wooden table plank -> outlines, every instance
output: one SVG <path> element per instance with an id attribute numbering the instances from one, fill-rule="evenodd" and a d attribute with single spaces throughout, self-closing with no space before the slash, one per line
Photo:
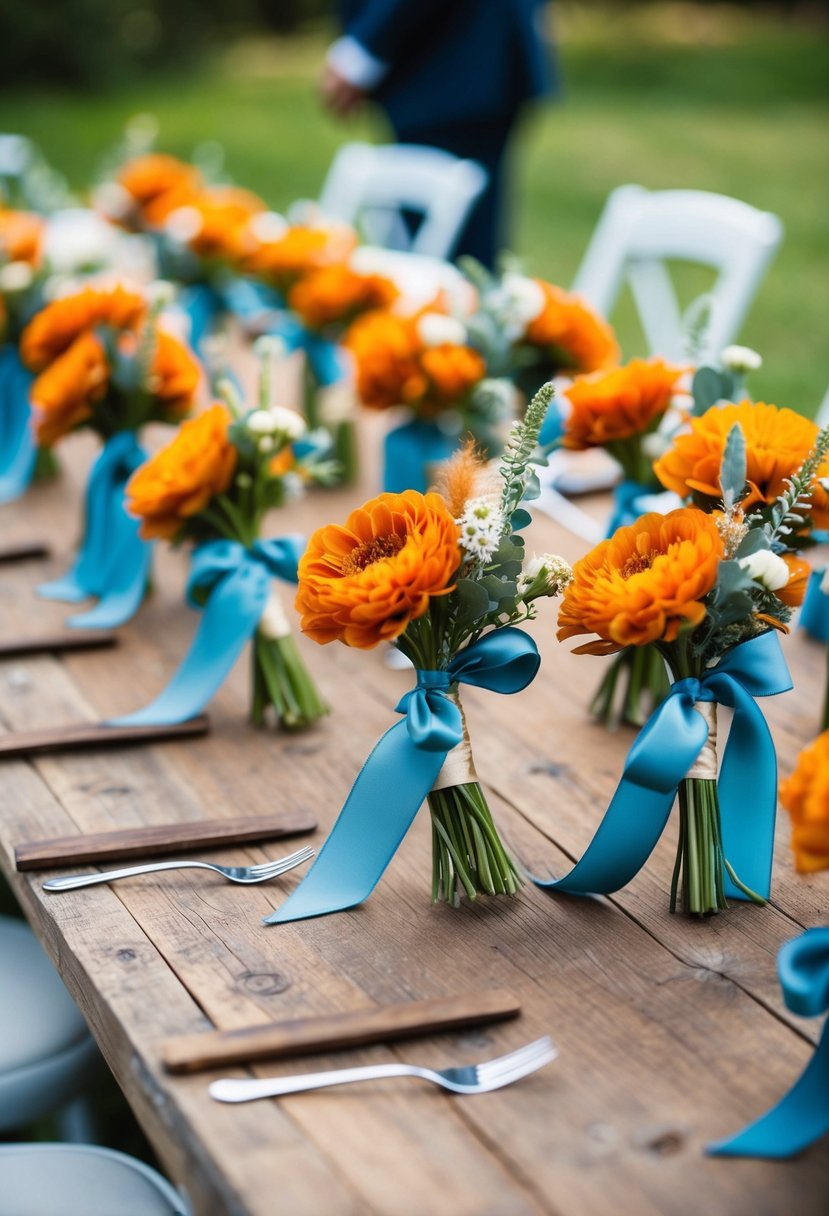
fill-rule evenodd
<path id="1" fill-rule="evenodd" d="M 28 875 L 13 878 L 28 911 L 89 1017 L 113 1068 L 170 1171 L 193 1189 L 200 1211 L 271 1213 L 277 1191 L 282 1212 L 606 1213 L 609 1193 L 618 1213 L 686 1213 L 691 1203 L 713 1213 L 825 1210 L 826 1145 L 789 1164 L 704 1160 L 704 1141 L 735 1129 L 783 1093 L 808 1058 L 812 1024 L 783 1017 L 773 968 L 778 943 L 826 917 L 826 884 L 794 876 L 781 823 L 774 909 L 740 908 L 704 926 L 668 915 L 666 877 L 673 857 L 668 837 L 629 889 L 610 900 L 553 899 L 531 888 L 512 907 L 500 900 L 457 911 L 428 905 L 430 856 L 427 817 L 421 815 L 382 883 L 364 907 L 346 915 L 266 929 L 258 921 L 295 884 L 296 876 L 244 891 L 198 876 L 157 876 L 55 898 L 42 895 Z M 211 709 L 215 733 L 208 739 L 120 753 L 43 757 L 33 766 L 3 764 L 0 818 L 6 866 L 16 839 L 78 828 L 88 831 L 181 819 L 308 806 L 327 829 L 372 743 L 394 718 L 393 705 L 411 678 L 385 669 L 381 656 L 299 642 L 335 712 L 311 735 L 281 738 L 246 727 L 247 666 L 241 663 Z M 473 1100 L 455 1100 L 404 1081 L 227 1109 L 208 1101 L 205 1077 L 169 1078 L 159 1071 L 159 1043 L 169 1035 L 446 995 L 482 984 L 514 990 L 526 1013 L 510 1026 L 255 1068 L 258 1076 L 365 1060 L 404 1059 L 432 1064 L 494 1055 L 549 1030 L 563 1051 L 559 1062 L 513 1089 Z M 465 695 L 478 762 L 500 822 L 523 862 L 561 873 L 587 842 L 619 774 L 631 734 L 605 735 L 587 721 L 584 708 L 600 662 L 572 656 L 555 644 L 552 611 L 533 628 L 545 656 L 542 674 L 524 696 L 509 699 L 471 690 Z M 18 729 L 123 712 L 153 696 L 184 651 L 196 620 L 177 600 L 186 568 L 180 554 L 162 553 L 156 594 L 126 630 L 117 655 L 32 660 L 0 666 L 0 718 Z M 795 637 L 786 643 L 798 681 L 798 694 L 766 704 L 786 771 L 814 728 L 810 714 L 822 674 L 809 643 Z M 63 607 L 28 599 L 33 573 L 11 568 L 0 573 L 0 610 L 10 629 L 21 621 L 55 626 Z M 9 517 L 15 539 L 35 528 L 66 545 L 69 538 L 56 487 L 44 487 Z M 284 530 L 341 518 L 355 495 L 317 496 L 281 518 Z M 544 520 L 533 526 L 529 547 L 578 555 L 579 544 Z M 111 929 L 106 946 L 92 933 L 100 914 Z M 248 846 L 231 857 L 262 860 L 263 850 Z M 140 969 L 116 956 L 135 949 Z M 143 991 L 144 974 L 151 976 L 152 1002 Z"/>

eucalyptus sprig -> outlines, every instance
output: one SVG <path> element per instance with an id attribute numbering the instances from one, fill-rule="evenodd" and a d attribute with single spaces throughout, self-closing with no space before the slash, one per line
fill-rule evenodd
<path id="1" fill-rule="evenodd" d="M 537 392 L 528 405 L 523 419 L 514 423 L 500 462 L 499 472 L 503 482 L 500 507 L 506 533 L 520 525 L 515 519 L 521 501 L 537 495 L 537 480 L 533 465 L 539 462 L 536 458 L 539 437 L 547 412 L 555 394 L 553 383 L 546 382 Z"/>
<path id="2" fill-rule="evenodd" d="M 822 428 L 812 449 L 806 459 L 794 475 L 786 481 L 786 488 L 776 501 L 767 520 L 757 513 L 749 517 L 749 524 L 761 523 L 771 544 L 801 528 L 809 514 L 814 483 L 819 469 L 829 452 L 829 425 Z"/>

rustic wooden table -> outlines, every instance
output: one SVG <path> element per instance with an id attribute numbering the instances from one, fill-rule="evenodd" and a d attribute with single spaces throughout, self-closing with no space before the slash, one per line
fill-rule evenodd
<path id="1" fill-rule="evenodd" d="M 825 1142 L 788 1164 L 705 1159 L 704 1143 L 736 1130 L 782 1095 L 805 1065 L 819 1028 L 786 1012 L 776 982 L 776 950 L 803 928 L 829 921 L 829 879 L 804 880 L 793 873 L 785 815 L 779 825 L 774 904 L 764 909 L 743 906 L 704 924 L 668 915 L 667 898 L 675 836 L 670 828 L 644 872 L 613 899 L 551 898 L 531 886 L 515 902 L 491 901 L 458 910 L 430 906 L 430 825 L 422 813 L 371 900 L 346 914 L 267 929 L 260 922 L 298 879 L 243 890 L 199 872 L 147 877 L 59 896 L 43 894 L 37 875 L 14 873 L 13 845 L 24 838 L 307 806 L 319 816 L 321 842 L 371 745 L 390 723 L 410 676 L 384 667 L 383 655 L 301 642 L 303 654 L 334 711 L 316 732 L 292 737 L 257 731 L 245 724 L 249 673 L 243 662 L 212 706 L 213 732 L 204 739 L 129 750 L 80 753 L 2 764 L 0 806 L 1 863 L 27 914 L 88 1020 L 110 1066 L 169 1174 L 185 1187 L 203 1216 L 382 1213 L 460 1216 L 605 1213 L 804 1216 L 827 1212 L 829 1146 Z M 561 1049 L 560 1061 L 511 1089 L 465 1100 L 404 1079 L 228 1108 L 207 1098 L 209 1075 L 169 1078 L 159 1064 L 159 1046 L 169 1036 L 498 986 L 523 1000 L 523 1017 L 493 1028 L 255 1068 L 257 1076 L 397 1058 L 439 1066 L 493 1056 L 549 1032 Z M 604 661 L 574 656 L 555 642 L 553 607 L 532 628 L 545 657 L 540 677 L 520 698 L 464 691 L 477 763 L 503 831 L 520 860 L 537 873 L 562 872 L 587 844 L 619 775 L 632 734 L 608 734 L 589 721 L 584 708 Z M 0 718 L 8 730 L 78 721 L 137 708 L 159 689 L 188 645 L 196 617 L 181 605 L 186 556 L 159 550 L 156 590 L 115 650 L 0 663 Z M 11 565 L 0 570 L 0 619 L 4 636 L 54 629 L 66 609 L 34 598 L 33 585 L 63 568 L 78 528 L 80 483 L 95 446 L 80 436 L 64 445 L 64 477 L 0 512 L 1 543 L 48 539 L 55 552 L 52 562 Z M 816 730 L 825 661 L 823 650 L 797 634 L 784 642 L 798 688 L 766 704 L 784 773 Z M 317 495 L 281 516 L 279 528 L 309 530 L 375 492 L 367 477 L 364 490 Z M 529 533 L 529 547 L 577 557 L 584 546 L 541 518 Z M 230 862 L 262 861 L 267 853 L 250 846 L 222 854 Z M 375 459 L 379 434 L 372 423 L 366 441 Z"/>

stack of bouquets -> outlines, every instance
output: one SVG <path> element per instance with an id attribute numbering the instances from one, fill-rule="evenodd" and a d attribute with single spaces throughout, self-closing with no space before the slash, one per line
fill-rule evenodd
<path id="1" fill-rule="evenodd" d="M 357 394 L 363 406 L 376 411 L 404 407 L 409 417 L 387 433 L 384 449 L 383 489 L 397 493 L 409 488 L 425 491 L 436 466 L 452 454 L 464 434 L 470 434 L 488 455 L 498 454 L 502 445 L 501 426 L 513 408 L 513 393 L 509 381 L 490 377 L 484 355 L 474 347 L 464 322 L 438 311 L 425 311 L 413 316 L 387 311 L 373 311 L 362 316 L 349 328 L 343 344 L 354 360 Z"/>
<path id="2" fill-rule="evenodd" d="M 20 350 L 23 362 L 36 376 L 31 388 L 36 437 L 42 447 L 50 449 L 75 430 L 91 429 L 104 445 L 91 471 L 86 491 L 84 532 L 77 561 L 65 577 L 40 588 L 41 595 L 72 602 L 99 596 L 97 607 L 71 620 L 75 625 L 109 627 L 126 622 L 141 603 L 149 577 L 150 549 L 139 538 L 136 522 L 126 514 L 122 495 L 128 478 L 146 457 L 139 440 L 142 427 L 153 421 L 177 424 L 193 405 L 200 381 L 199 364 L 185 345 L 164 329 L 160 314 L 165 299 L 160 293 L 151 304 L 144 294 L 119 286 L 90 286 L 52 301 L 29 322 L 21 337 Z"/>
<path id="3" fill-rule="evenodd" d="M 384 493 L 351 514 L 344 526 L 326 526 L 314 534 L 300 563 L 297 601 L 303 632 L 321 644 L 337 641 L 365 650 L 390 641 L 413 662 L 418 684 L 397 706 L 406 717 L 381 738 L 362 770 L 314 868 L 272 921 L 284 921 L 336 911 L 362 901 L 375 886 L 425 798 L 431 812 L 433 851 L 433 898 L 456 906 L 464 895 L 515 895 L 523 880 L 500 838 L 475 772 L 459 688 L 467 683 L 502 693 L 517 693 L 533 679 L 540 661 L 534 642 L 517 626 L 535 617 L 537 600 L 559 594 L 571 575 L 561 558 L 545 556 L 526 563 L 520 531 L 531 519 L 521 504 L 536 484 L 532 463 L 551 389 L 545 387 L 529 406 L 524 422 L 515 425 L 500 464 L 500 483 L 488 486 L 483 464 L 470 445 L 455 454 L 440 475 L 437 492 Z"/>
<path id="4" fill-rule="evenodd" d="M 680 828 L 670 907 L 675 910 L 680 876 L 683 908 L 700 917 L 727 907 L 726 894 L 762 903 L 769 893 L 775 805 L 776 767 L 773 744 L 755 698 L 785 690 L 791 685 L 777 642 L 803 592 L 806 577 L 797 550 L 829 503 L 816 475 L 829 447 L 829 434 L 789 410 L 748 402 L 709 410 L 679 437 L 655 466 L 662 483 L 696 503 L 665 514 L 648 514 L 617 532 L 577 563 L 559 615 L 559 639 L 594 633 L 598 638 L 577 648 L 577 653 L 612 654 L 628 646 L 654 646 L 666 660 L 674 683 L 633 746 L 619 787 L 601 830 L 574 872 L 558 884 L 563 890 L 617 890 L 639 870 L 657 841 L 679 788 Z M 716 703 L 732 706 L 736 714 L 717 779 Z"/>
<path id="5" fill-rule="evenodd" d="M 275 577 L 295 583 L 302 537 L 261 538 L 267 512 L 298 496 L 307 483 L 330 484 L 336 473 L 317 437 L 307 434 L 304 420 L 295 411 L 272 406 L 267 364 L 264 364 L 257 407 L 249 410 L 228 391 L 228 404 L 217 403 L 182 425 L 169 444 L 136 470 L 127 487 L 129 511 L 140 521 L 142 537 L 193 546 L 188 601 L 204 614 L 191 650 L 170 683 L 148 707 L 120 721 L 159 724 L 187 720 L 200 712 L 224 680 L 247 642 L 252 640 L 252 721 L 262 726 L 273 711 L 279 726 L 285 729 L 307 728 L 327 711 L 298 652 L 288 616 L 272 583 Z"/>
<path id="6" fill-rule="evenodd" d="M 32 378 L 21 359 L 19 348 L 21 334 L 27 323 L 41 305 L 44 273 L 43 254 L 45 223 L 41 217 L 29 211 L 0 210 L 0 501 L 8 501 L 24 491 L 35 471 L 37 452 L 30 424 L 29 394 Z"/>

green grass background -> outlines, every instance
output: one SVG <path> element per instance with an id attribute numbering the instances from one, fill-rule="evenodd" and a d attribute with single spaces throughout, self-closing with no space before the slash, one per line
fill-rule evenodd
<path id="1" fill-rule="evenodd" d="M 573 4 L 554 7 L 565 81 L 562 97 L 527 120 L 516 149 L 514 248 L 530 271 L 568 285 L 609 190 L 629 180 L 651 187 L 693 187 L 725 193 L 778 213 L 786 227 L 785 243 L 759 293 L 741 339 L 763 352 L 766 366 L 751 382 L 755 395 L 813 414 L 829 384 L 829 156 L 829 43 L 824 29 L 750 9 L 663 3 L 609 8 Z M 0 93 L 0 128 L 29 134 L 77 189 L 83 189 L 130 115 L 147 110 L 159 119 L 163 149 L 186 155 L 202 140 L 218 140 L 225 148 L 229 173 L 280 209 L 298 197 L 314 197 L 338 142 L 354 137 L 384 138 L 382 119 L 372 115 L 339 125 L 320 111 L 313 86 L 329 32 L 324 29 L 291 40 L 249 39 L 235 42 L 197 66 L 127 84 L 99 95 L 29 90 Z M 626 354 L 642 353 L 642 340 L 628 303 L 623 302 L 616 319 Z M 683 298 L 689 300 L 708 285 L 702 272 L 679 268 Z"/>

